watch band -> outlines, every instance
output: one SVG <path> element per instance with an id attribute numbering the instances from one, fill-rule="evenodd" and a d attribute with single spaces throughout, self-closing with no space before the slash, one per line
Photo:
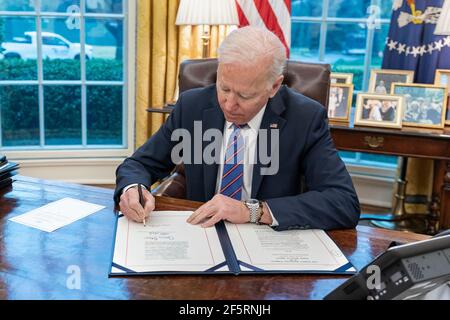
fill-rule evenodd
<path id="1" fill-rule="evenodd" d="M 263 202 L 261 201 L 259 201 L 259 212 L 256 222 L 257 225 L 263 224 L 260 222 L 263 215 Z"/>
<path id="2" fill-rule="evenodd" d="M 244 201 L 244 203 L 249 210 L 250 212 L 250 222 L 253 223 L 259 223 L 259 221 L 261 217 L 262 209 L 262 205 L 261 201 L 256 201 L 256 199 L 254 203 L 252 203 L 248 201 Z"/>

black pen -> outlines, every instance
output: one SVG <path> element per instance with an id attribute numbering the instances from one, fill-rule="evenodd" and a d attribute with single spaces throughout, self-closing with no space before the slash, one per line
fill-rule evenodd
<path id="1" fill-rule="evenodd" d="M 142 188 L 141 184 L 138 184 L 139 201 L 142 207 L 145 208 L 145 203 L 144 200 L 142 192 Z M 145 210 L 144 208 L 144 212 L 143 225 L 146 226 L 145 217 Z"/>

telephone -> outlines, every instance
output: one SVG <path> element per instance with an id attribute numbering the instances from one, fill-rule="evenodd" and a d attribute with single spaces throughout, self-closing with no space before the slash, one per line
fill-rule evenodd
<path id="1" fill-rule="evenodd" d="M 356 274 L 326 296 L 325 300 L 401 300 L 420 299 L 433 290 L 450 281 L 450 230 L 446 230 L 430 239 L 391 247 L 381 254 Z"/>

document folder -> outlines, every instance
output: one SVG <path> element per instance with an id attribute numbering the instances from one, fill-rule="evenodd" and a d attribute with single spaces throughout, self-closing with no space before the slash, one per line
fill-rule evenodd
<path id="1" fill-rule="evenodd" d="M 19 166 L 18 164 L 12 162 L 8 162 L 5 156 L 0 156 L 0 189 L 2 189 L 11 185 L 13 181 L 12 177 L 18 173 L 17 170 Z"/>
<path id="2" fill-rule="evenodd" d="M 322 230 L 302 230 L 274 231 L 269 226 L 250 224 L 237 225 L 222 221 L 210 228 L 189 225 L 185 220 L 193 212 L 160 211 L 152 213 L 146 226 L 129 220 L 121 214 L 117 216 L 109 276 L 156 275 L 179 274 L 339 274 L 355 274 L 356 270 L 328 235 Z"/>
<path id="3" fill-rule="evenodd" d="M 3 174 L 14 171 L 19 168 L 19 165 L 13 162 L 4 162 L 0 164 L 0 174 Z"/>

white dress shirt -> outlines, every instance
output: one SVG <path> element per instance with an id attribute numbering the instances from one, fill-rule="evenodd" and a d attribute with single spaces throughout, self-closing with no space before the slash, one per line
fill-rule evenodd
<path id="1" fill-rule="evenodd" d="M 253 173 L 253 167 L 256 162 L 257 143 L 258 133 L 266 107 L 265 105 L 244 127 L 241 127 L 241 134 L 244 140 L 243 184 L 241 198 L 243 200 L 247 200 L 251 198 L 251 194 Z M 220 159 L 219 167 L 217 175 L 216 194 L 220 193 L 220 190 L 222 179 L 224 163 L 224 159 L 227 143 L 233 131 L 233 123 L 225 121 Z M 267 204 L 266 203 L 273 220 L 272 226 L 278 226 L 278 223 Z"/>

